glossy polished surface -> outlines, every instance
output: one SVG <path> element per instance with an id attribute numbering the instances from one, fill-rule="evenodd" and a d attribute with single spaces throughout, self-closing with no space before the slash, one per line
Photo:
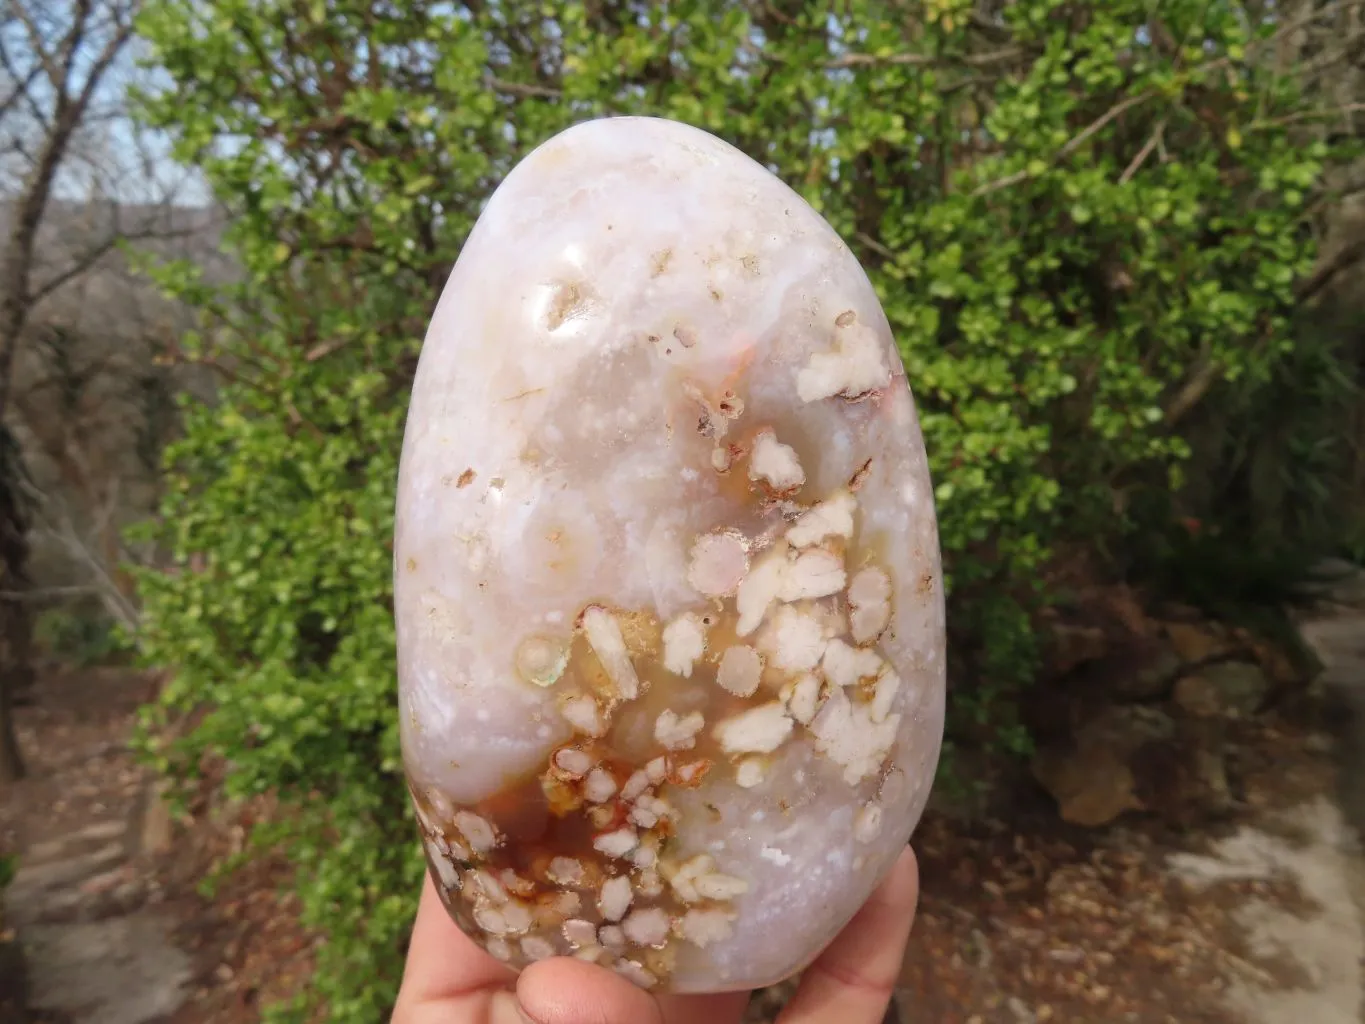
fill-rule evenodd
<path id="1" fill-rule="evenodd" d="M 428 333 L 412 395 L 399 483 L 395 586 L 404 757 L 433 875 L 452 916 L 494 955 L 516 967 L 550 955 L 574 955 L 610 966 L 645 987 L 694 993 L 773 983 L 805 965 L 847 921 L 897 857 L 922 811 L 939 754 L 944 698 L 943 600 L 932 490 L 913 402 L 883 313 L 862 267 L 828 225 L 778 178 L 714 136 L 664 120 L 623 118 L 579 124 L 530 153 L 491 198 L 448 281 Z"/>

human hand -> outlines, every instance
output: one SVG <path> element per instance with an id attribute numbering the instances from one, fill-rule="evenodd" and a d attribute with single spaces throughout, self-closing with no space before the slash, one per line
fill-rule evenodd
<path id="1" fill-rule="evenodd" d="M 562 956 L 532 964 L 518 975 L 484 952 L 450 920 L 429 877 L 425 881 L 392 1024 L 739 1024 L 750 993 L 744 992 L 697 996 L 656 996 L 643 991 L 606 968 Z M 900 968 L 917 905 L 918 879 L 916 860 L 907 847 L 890 874 L 844 930 L 805 972 L 798 990 L 777 1024 L 882 1024 Z"/>

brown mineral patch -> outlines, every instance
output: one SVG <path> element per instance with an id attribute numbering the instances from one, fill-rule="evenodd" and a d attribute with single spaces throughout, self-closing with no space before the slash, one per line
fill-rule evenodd
<path id="1" fill-rule="evenodd" d="M 656 658 L 662 650 L 662 626 L 657 617 L 651 612 L 643 611 L 617 612 L 616 617 L 628 650 L 633 657 Z"/>
<path id="2" fill-rule="evenodd" d="M 656 278 L 666 272 L 673 256 L 672 248 L 657 251 L 651 255 L 651 277 Z"/>
<path id="3" fill-rule="evenodd" d="M 458 477 L 456 483 L 457 489 L 463 488 L 469 485 L 475 478 L 475 473 L 471 468 L 467 468 Z"/>
<path id="4" fill-rule="evenodd" d="M 856 493 L 860 488 L 866 479 L 870 471 L 872 465 L 873 459 L 869 457 L 850 479 L 848 486 L 850 490 Z"/>
<path id="5" fill-rule="evenodd" d="M 674 338 L 685 348 L 690 349 L 696 345 L 698 338 L 697 332 L 692 327 L 680 324 L 674 327 L 672 334 Z"/>
<path id="6" fill-rule="evenodd" d="M 549 330 L 554 331 L 563 326 L 568 320 L 585 314 L 591 301 L 592 294 L 586 285 L 580 282 L 564 282 L 556 285 L 554 295 L 546 314 L 546 323 Z"/>
<path id="7" fill-rule="evenodd" d="M 856 321 L 856 315 L 855 311 L 850 309 L 843 312 L 838 315 L 835 320 L 836 327 L 842 328 L 850 326 Z"/>
<path id="8" fill-rule="evenodd" d="M 745 272 L 751 276 L 758 276 L 760 272 L 760 265 L 758 257 L 753 254 L 747 254 L 739 258 L 740 262 Z"/>
<path id="9" fill-rule="evenodd" d="M 417 567 L 417 561 L 413 558 L 410 557 L 406 559 L 405 567 L 410 572 L 415 571 Z"/>
<path id="10" fill-rule="evenodd" d="M 709 289 L 709 294 L 713 301 L 718 302 L 722 301 L 723 297 L 723 293 L 719 289 L 712 285 Z"/>

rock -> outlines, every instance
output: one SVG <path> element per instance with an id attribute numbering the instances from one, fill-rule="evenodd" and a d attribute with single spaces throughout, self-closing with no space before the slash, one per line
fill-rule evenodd
<path id="1" fill-rule="evenodd" d="M 1220 752 L 1198 747 L 1194 752 L 1194 770 L 1195 778 L 1202 791 L 1203 800 L 1210 810 L 1221 811 L 1231 806 L 1233 799 L 1226 769 L 1226 763 Z"/>
<path id="2" fill-rule="evenodd" d="M 139 840 L 139 847 L 142 853 L 157 855 L 169 852 L 172 846 L 174 823 L 170 806 L 165 797 L 165 783 L 150 788 L 145 795 Z"/>
<path id="3" fill-rule="evenodd" d="M 1108 648 L 1107 638 L 1103 630 L 1097 628 L 1058 623 L 1051 627 L 1051 650 L 1049 660 L 1050 669 L 1058 676 L 1064 676 L 1084 664 L 1095 661 L 1104 656 Z"/>
<path id="4" fill-rule="evenodd" d="M 1206 717 L 1218 715 L 1249 716 L 1258 712 L 1272 688 L 1271 681 L 1259 665 L 1247 662 L 1229 661 L 1206 666 L 1197 673 L 1183 678 L 1178 682 L 1172 697 L 1176 704 L 1193 716 Z"/>
<path id="5" fill-rule="evenodd" d="M 1159 708 L 1142 705 L 1123 705 L 1104 708 L 1076 731 L 1076 743 L 1078 747 L 1102 748 L 1125 760 L 1149 743 L 1167 740 L 1174 736 L 1175 724 L 1169 715 Z"/>
<path id="6" fill-rule="evenodd" d="M 105 821 L 92 823 L 70 834 L 57 839 L 35 844 L 25 852 L 24 860 L 31 863 L 44 862 L 59 859 L 66 855 L 77 855 L 95 844 L 104 844 L 116 840 L 123 841 L 128 831 L 127 824 L 122 820 L 112 819 Z"/>
<path id="7" fill-rule="evenodd" d="M 927 798 L 941 740 L 944 678 L 943 595 L 931 482 L 912 399 L 886 318 L 867 276 L 835 232 L 783 182 L 723 142 L 696 129 L 655 119 L 616 118 L 577 125 L 539 148 L 512 171 L 477 221 L 436 309 L 415 378 L 399 474 L 394 569 L 403 754 L 431 871 L 450 915 L 491 954 L 514 967 L 570 951 L 605 963 L 643 987 L 690 993 L 760 987 L 790 974 L 848 921 L 901 852 Z"/>
<path id="8" fill-rule="evenodd" d="M 1359 617 L 1354 614 L 1340 614 L 1323 617 L 1314 617 L 1297 623 L 1300 637 L 1322 668 L 1318 679 L 1325 687 L 1354 689 L 1365 676 L 1365 633 Z"/>
<path id="9" fill-rule="evenodd" d="M 1183 661 L 1169 641 L 1156 640 L 1144 644 L 1127 654 L 1122 664 L 1116 665 L 1108 685 L 1109 690 L 1120 700 L 1139 701 L 1161 699 L 1167 694 L 1183 668 Z"/>
<path id="10" fill-rule="evenodd" d="M 1204 675 L 1192 675 L 1178 679 L 1172 694 L 1172 700 L 1186 714 L 1196 717 L 1210 717 L 1220 714 L 1222 710 L 1221 696 L 1215 685 Z"/>
<path id="11" fill-rule="evenodd" d="M 1136 782 L 1130 767 L 1111 751 L 1099 746 L 1069 750 L 1056 748 L 1039 750 L 1030 763 L 1034 778 L 1056 799 L 1062 820 L 1083 827 L 1100 827 L 1108 824 L 1130 810 L 1142 809 L 1136 794 Z"/>
<path id="12" fill-rule="evenodd" d="M 1322 732 L 1313 732 L 1304 738 L 1303 748 L 1308 754 L 1323 755 L 1331 754 L 1336 748 L 1336 742 L 1330 734 Z"/>
<path id="13" fill-rule="evenodd" d="M 1106 826 L 1128 810 L 1142 809 L 1131 759 L 1152 744 L 1168 743 L 1175 734 L 1175 722 L 1160 708 L 1138 705 L 1106 706 L 1079 727 L 1070 743 L 1057 743 L 1038 752 L 1031 765 L 1034 777 L 1057 801 L 1062 820 L 1086 827 Z"/>
<path id="14" fill-rule="evenodd" d="M 33 926 L 20 934 L 28 953 L 32 1008 L 52 1014 L 67 1015 L 106 1024 L 148 1024 L 165 1019 L 182 1005 L 193 968 L 187 956 L 166 940 L 174 922 L 164 917 L 142 914 L 89 923 Z"/>
<path id="15" fill-rule="evenodd" d="M 1365 568 L 1342 559 L 1330 558 L 1316 563 L 1309 572 L 1314 581 L 1303 588 L 1323 601 L 1355 608 L 1365 608 Z"/>
<path id="16" fill-rule="evenodd" d="M 99 847 L 89 852 L 53 861 L 24 861 L 6 895 L 17 917 L 31 904 L 41 900 L 47 891 L 78 885 L 83 880 L 107 870 L 124 859 L 125 851 L 121 843 L 113 842 Z"/>
<path id="17" fill-rule="evenodd" d="M 98 896 L 109 892 L 129 882 L 132 876 L 132 869 L 128 864 L 123 866 L 95 874 L 80 883 L 78 890 L 83 896 Z"/>
<path id="18" fill-rule="evenodd" d="M 1166 634 L 1177 657 L 1186 665 L 1197 665 L 1229 652 L 1229 646 L 1226 641 L 1206 625 L 1179 622 L 1167 624 Z"/>

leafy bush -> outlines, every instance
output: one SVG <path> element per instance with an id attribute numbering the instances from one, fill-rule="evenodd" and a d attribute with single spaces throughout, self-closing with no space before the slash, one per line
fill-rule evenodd
<path id="1" fill-rule="evenodd" d="M 1035 656 L 1029 614 L 1052 555 L 1075 544 L 1101 551 L 1131 527 L 1143 497 L 1180 484 L 1189 446 L 1179 428 L 1201 404 L 1252 400 L 1288 362 L 1294 282 L 1314 257 L 1301 217 L 1329 152 L 1290 133 L 1299 98 L 1259 62 L 1270 27 L 1237 2 L 1170 0 L 1155 10 L 1146 0 L 1021 0 L 1003 7 L 950 0 L 913 3 L 568 2 L 430 5 L 419 0 L 150 0 L 140 26 L 171 87 L 145 101 L 148 120 L 169 132 L 235 216 L 228 238 L 246 271 L 240 284 L 210 293 L 188 266 L 161 267 L 162 283 L 204 311 L 203 332 L 185 339 L 180 357 L 218 364 L 226 381 L 217 405 L 188 408 L 184 439 L 170 450 L 168 496 L 156 531 L 183 566 L 174 575 L 143 575 L 145 658 L 177 669 L 164 706 L 208 706 L 203 724 L 173 749 L 155 748 L 164 769 L 184 777 L 207 751 L 226 756 L 233 792 L 279 791 L 298 811 L 278 837 L 296 857 L 306 922 L 325 934 L 313 994 L 336 1022 L 380 1020 L 392 995 L 420 869 L 401 783 L 394 715 L 389 535 L 405 393 L 422 330 L 458 248 L 490 190 L 530 147 L 585 115 L 659 113 L 711 129 L 778 171 L 829 218 L 865 261 L 898 336 L 928 435 L 951 585 L 958 714 L 992 722 L 1015 747 L 1026 741 L 1009 720 L 1010 694 L 1029 678 Z"/>
<path id="2" fill-rule="evenodd" d="M 126 652 L 127 642 L 102 607 L 91 602 L 49 608 L 38 615 L 34 625 L 34 640 L 39 647 L 50 654 L 58 656 L 78 666 L 87 667 L 105 663 Z"/>

